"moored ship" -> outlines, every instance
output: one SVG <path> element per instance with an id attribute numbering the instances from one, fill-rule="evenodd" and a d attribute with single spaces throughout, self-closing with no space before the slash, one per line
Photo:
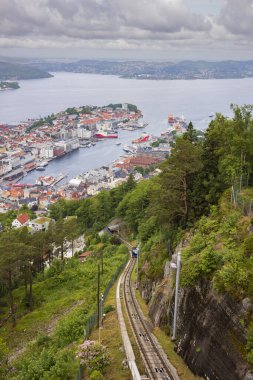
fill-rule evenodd
<path id="1" fill-rule="evenodd" d="M 175 122 L 174 115 L 173 114 L 169 114 L 168 117 L 168 122 L 169 124 L 173 124 Z"/>
<path id="2" fill-rule="evenodd" d="M 183 116 L 180 117 L 169 114 L 168 117 L 168 122 L 169 126 L 168 131 L 171 133 L 177 134 L 181 134 L 185 132 L 187 128 L 187 124 L 185 120 L 185 117 Z"/>

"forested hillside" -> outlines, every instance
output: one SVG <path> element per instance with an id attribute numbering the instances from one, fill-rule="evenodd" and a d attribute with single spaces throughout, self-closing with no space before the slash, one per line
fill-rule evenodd
<path id="1" fill-rule="evenodd" d="M 136 183 L 131 175 L 126 183 L 109 192 L 103 191 L 96 196 L 78 201 L 68 201 L 62 200 L 51 206 L 50 215 L 55 221 L 46 232 L 31 234 L 26 230 L 15 231 L 6 229 L 0 236 L 1 310 L 1 351 L 2 375 L 9 378 L 30 379 L 62 379 L 62 367 L 69 378 L 73 378 L 72 370 L 77 368 L 77 360 L 74 354 L 78 343 L 82 341 L 83 322 L 95 311 L 96 268 L 103 254 L 105 264 L 104 287 L 121 264 L 125 262 L 127 251 L 116 238 L 97 234 L 115 217 L 125 222 L 125 231 L 130 239 L 138 239 L 141 245 L 141 283 L 145 284 L 146 280 L 157 282 L 163 278 L 165 264 L 181 241 L 184 246 L 181 285 L 186 288 L 193 287 L 202 279 L 208 282 L 217 294 L 228 294 L 235 300 L 249 299 L 250 304 L 253 296 L 252 278 L 253 228 L 252 218 L 253 194 L 253 129 L 252 106 L 233 106 L 233 116 L 230 120 L 219 113 L 210 124 L 203 139 L 199 140 L 191 122 L 187 132 L 176 141 L 170 157 L 160 165 L 160 174 L 150 179 Z M 65 242 L 84 234 L 87 249 L 93 254 L 83 266 L 77 258 L 64 260 Z M 253 366 L 253 323 L 251 310 L 243 322 L 247 333 L 247 342 L 242 349 L 246 361 Z M 69 308 L 74 311 L 53 328 L 50 335 L 45 327 L 62 308 L 66 313 Z M 22 360 L 22 355 L 10 360 L 17 347 L 27 349 Z M 28 347 L 26 340 L 34 338 L 33 345 Z M 46 261 L 51 262 L 50 267 L 46 269 Z"/>
<path id="2" fill-rule="evenodd" d="M 48 78 L 52 77 L 52 75 L 45 71 L 37 68 L 22 64 L 18 64 L 14 63 L 0 62 L 0 80 L 16 80 L 31 79 L 44 78 Z"/>

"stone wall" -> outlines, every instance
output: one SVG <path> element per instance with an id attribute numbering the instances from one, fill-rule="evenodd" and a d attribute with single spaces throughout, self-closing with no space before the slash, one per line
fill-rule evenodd
<path id="1" fill-rule="evenodd" d="M 247 322 L 252 314 L 252 305 L 250 300 L 246 299 L 241 302 L 233 300 L 228 294 L 224 295 L 219 295 L 213 290 L 210 282 L 202 280 L 196 287 L 188 287 L 180 290 L 176 350 L 193 372 L 198 375 L 210 380 L 253 380 L 253 376 L 250 371 L 250 368 L 245 358 L 246 332 L 246 328 Z M 165 276 L 162 282 L 154 284 L 147 280 L 142 284 L 142 292 L 149 304 L 150 316 L 154 324 L 164 328 L 168 331 L 172 329 L 172 325 L 174 309 L 174 294 L 173 290 L 174 276 L 167 263 L 165 267 Z"/>

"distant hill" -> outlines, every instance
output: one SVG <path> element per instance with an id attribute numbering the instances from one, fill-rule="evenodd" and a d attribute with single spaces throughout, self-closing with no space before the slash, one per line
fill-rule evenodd
<path id="1" fill-rule="evenodd" d="M 31 79 L 48 78 L 52 77 L 52 75 L 45 71 L 36 67 L 31 66 L 23 64 L 19 64 L 6 62 L 0 62 L 0 80 L 20 80 Z"/>
<path id="2" fill-rule="evenodd" d="M 48 62 L 34 63 L 33 66 L 48 71 L 61 71 L 110 75 L 116 75 L 125 78 L 148 79 L 218 79 L 241 78 L 246 78 L 253 77 L 253 61 L 222 61 L 218 62 L 198 61 L 182 61 L 177 63 L 169 62 L 130 61 L 117 61 L 87 60 L 82 60 L 70 63 L 56 62 Z"/>

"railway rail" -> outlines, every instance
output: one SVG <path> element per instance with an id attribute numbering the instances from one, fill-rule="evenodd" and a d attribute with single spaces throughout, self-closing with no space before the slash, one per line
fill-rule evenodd
<path id="1" fill-rule="evenodd" d="M 146 370 L 147 379 L 158 380 L 180 380 L 180 379 L 174 367 L 169 362 L 165 354 L 153 335 L 144 319 L 143 315 L 138 305 L 133 288 L 134 286 L 131 280 L 131 276 L 135 263 L 135 259 L 132 258 L 123 275 L 122 284 L 124 299 L 129 320 L 141 353 Z"/>

